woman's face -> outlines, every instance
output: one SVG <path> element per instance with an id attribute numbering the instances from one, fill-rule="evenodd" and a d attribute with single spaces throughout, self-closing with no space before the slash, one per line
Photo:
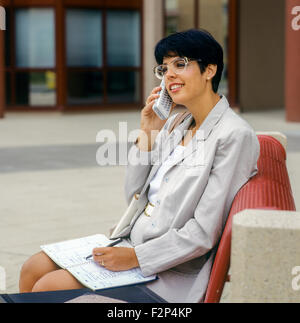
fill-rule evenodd
<path id="1" fill-rule="evenodd" d="M 205 92 L 208 88 L 208 76 L 209 72 L 208 69 L 201 75 L 199 64 L 195 61 L 189 61 L 189 62 L 185 70 L 181 74 L 177 74 L 173 71 L 171 63 L 179 57 L 166 57 L 163 62 L 165 64 L 169 64 L 167 73 L 165 75 L 165 82 L 167 90 L 173 101 L 177 104 L 187 106 L 197 101 Z"/>

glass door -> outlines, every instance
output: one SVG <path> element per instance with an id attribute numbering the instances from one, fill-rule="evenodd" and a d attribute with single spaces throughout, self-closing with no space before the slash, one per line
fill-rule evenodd
<path id="1" fill-rule="evenodd" d="M 142 51 L 142 14 L 143 0 L 125 1 L 85 0 L 13 0 L 7 6 L 7 31 L 5 35 L 5 77 L 6 105 L 9 109 L 24 110 L 47 110 L 84 109 L 88 107 L 99 109 L 116 105 L 120 107 L 137 106 L 141 105 L 143 88 L 142 83 L 143 62 Z"/>
<path id="2" fill-rule="evenodd" d="M 125 104 L 140 103 L 141 99 L 141 29 L 140 12 L 137 10 L 111 10 L 72 8 L 66 9 L 66 54 L 67 76 L 67 106 L 82 105 L 92 105 Z"/>
<path id="3" fill-rule="evenodd" d="M 66 9 L 66 55 L 67 77 L 67 105 L 81 105 L 102 104 L 104 100 L 103 93 L 103 36 L 102 25 L 103 15 L 101 10 L 87 9 Z"/>
<path id="4" fill-rule="evenodd" d="M 11 100 L 15 106 L 45 107 L 52 107 L 56 106 L 56 80 L 55 33 L 55 20 L 53 8 L 19 8 L 15 10 L 14 28 L 15 32 L 15 51 L 14 60 L 12 64 L 13 68 L 7 77 L 13 79 L 14 89 L 14 96 Z M 9 79 L 6 83 L 10 84 Z"/>
<path id="5" fill-rule="evenodd" d="M 141 99 L 140 91 L 141 93 L 141 75 L 140 71 L 141 63 L 141 55 L 140 14 L 136 11 L 129 11 L 109 10 L 107 13 L 107 36 L 106 34 L 107 43 L 107 103 L 139 103 Z"/>

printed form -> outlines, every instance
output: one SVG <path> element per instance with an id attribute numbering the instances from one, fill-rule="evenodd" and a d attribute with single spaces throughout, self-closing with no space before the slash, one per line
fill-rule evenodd
<path id="1" fill-rule="evenodd" d="M 156 275 L 144 277 L 140 269 L 139 268 L 118 272 L 113 272 L 101 266 L 93 260 L 86 260 L 86 257 L 89 256 L 94 248 L 105 247 L 112 242 L 105 235 L 100 234 L 92 236 L 41 246 L 41 249 L 60 267 L 67 270 L 85 286 L 95 291 L 96 290 L 147 282 L 157 279 Z M 125 240 L 115 247 L 133 247 Z"/>

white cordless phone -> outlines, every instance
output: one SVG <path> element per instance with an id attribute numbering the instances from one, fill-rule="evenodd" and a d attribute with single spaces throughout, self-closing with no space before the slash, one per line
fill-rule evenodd
<path id="1" fill-rule="evenodd" d="M 164 80 L 163 79 L 160 86 L 162 89 L 160 93 L 159 92 L 160 96 L 155 102 L 154 107 L 153 105 L 153 110 L 158 116 L 161 120 L 165 120 L 169 117 L 173 103 L 173 102 L 167 91 Z"/>

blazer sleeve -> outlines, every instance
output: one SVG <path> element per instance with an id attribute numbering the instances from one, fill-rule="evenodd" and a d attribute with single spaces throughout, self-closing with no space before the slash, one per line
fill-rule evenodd
<path id="1" fill-rule="evenodd" d="M 128 204 L 129 205 L 133 197 L 136 193 L 140 193 L 145 184 L 151 170 L 152 166 L 152 158 L 153 152 L 159 150 L 163 140 L 165 136 L 169 134 L 168 130 L 173 121 L 176 117 L 176 115 L 170 117 L 162 129 L 157 136 L 152 151 L 148 152 L 144 152 L 139 149 L 134 143 L 129 152 L 128 157 L 128 161 L 125 178 L 125 183 L 124 187 L 125 197 Z"/>
<path id="2" fill-rule="evenodd" d="M 171 229 L 163 235 L 135 247 L 135 251 L 143 274 L 147 276 L 164 271 L 183 263 L 206 254 L 216 245 L 221 236 L 225 222 L 233 200 L 239 190 L 257 171 L 257 162 L 259 155 L 259 142 L 254 132 L 250 129 L 246 131 L 244 129 L 239 132 L 234 132 L 225 140 L 219 143 L 216 153 L 212 169 L 205 189 L 194 212 L 194 216 L 180 229 Z"/>

